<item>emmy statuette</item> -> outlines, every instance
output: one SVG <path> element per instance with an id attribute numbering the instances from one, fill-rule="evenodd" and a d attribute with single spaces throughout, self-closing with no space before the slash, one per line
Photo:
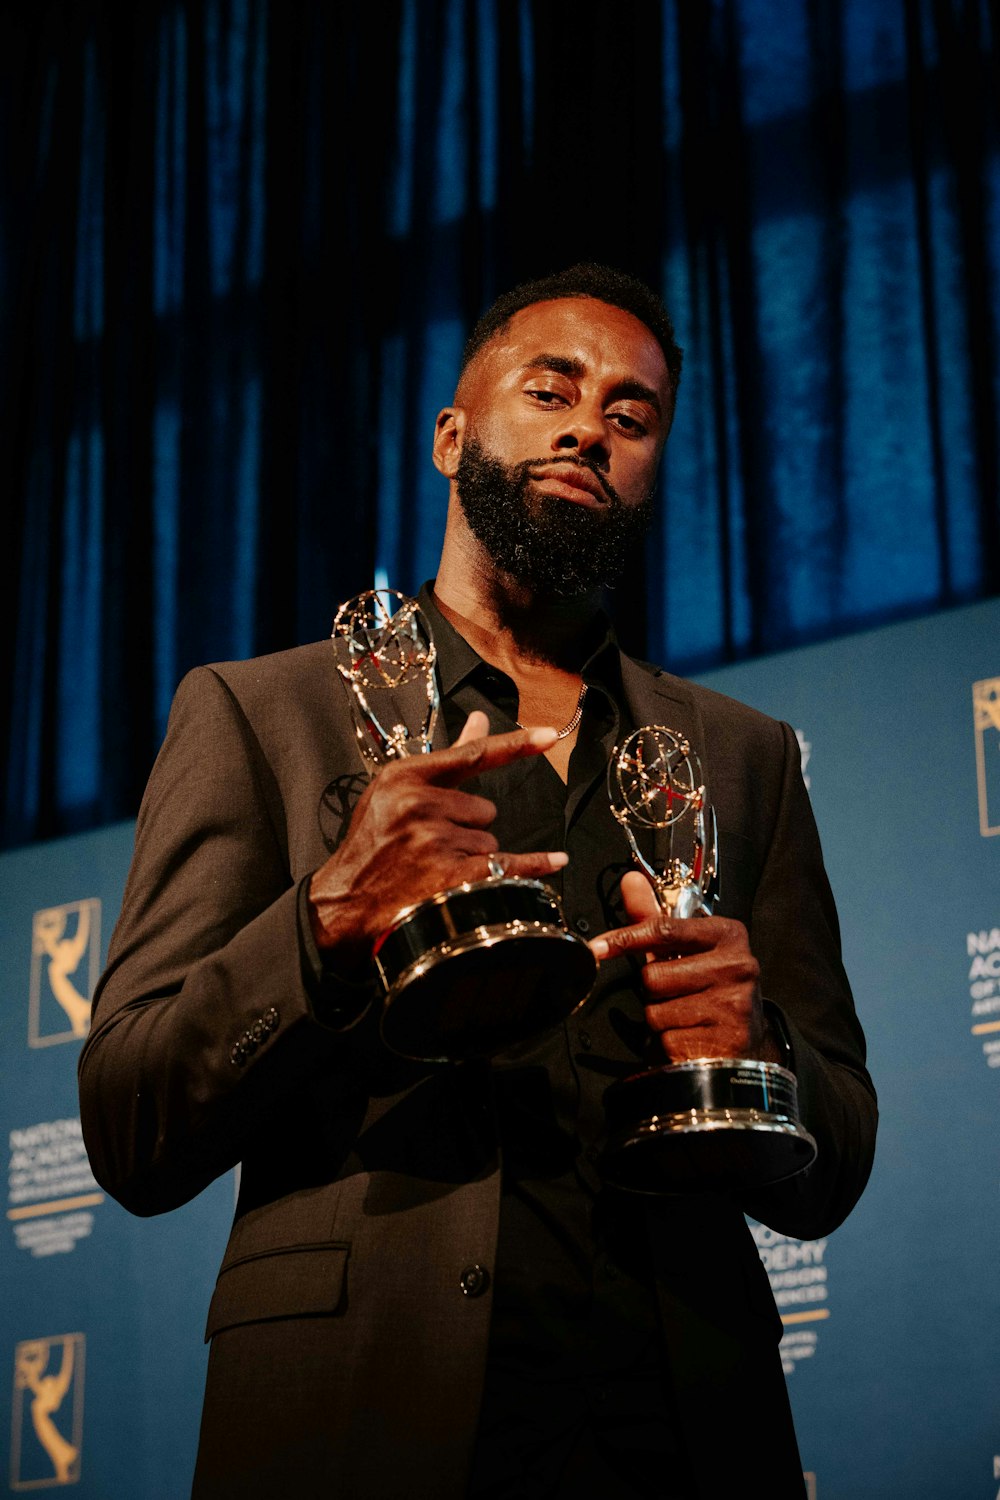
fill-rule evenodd
<path id="1" fill-rule="evenodd" d="M 604 1178 L 614 1186 L 641 1193 L 666 1194 L 706 1189 L 727 1192 L 751 1191 L 803 1171 L 816 1157 L 816 1143 L 799 1122 L 795 1074 L 776 1064 L 752 1059 L 707 1057 L 651 1068 L 617 1081 L 604 1095 L 609 1137 L 601 1162 Z M 647 874 L 663 912 L 680 918 L 711 915 L 719 892 L 716 819 L 706 797 L 699 760 L 682 735 L 658 724 L 637 729 L 613 755 L 607 772 L 611 810 L 628 837 L 635 863 Z M 653 830 L 658 853 L 652 862 L 641 851 L 636 836 L 638 830 Z"/>
<path id="2" fill-rule="evenodd" d="M 427 1061 L 456 1061 L 493 1054 L 561 1022 L 584 1002 L 593 982 L 597 964 L 587 945 L 567 928 L 558 897 L 540 880 L 505 876 L 501 860 L 489 859 L 490 878 L 450 888 L 402 910 L 375 944 L 375 963 L 385 994 L 381 1028 L 385 1044 L 402 1056 Z M 430 752 L 439 705 L 435 648 L 429 627 L 416 601 L 392 590 L 371 590 L 344 603 L 337 613 L 332 634 L 340 673 L 348 688 L 359 750 L 371 777 L 391 759 Z"/>

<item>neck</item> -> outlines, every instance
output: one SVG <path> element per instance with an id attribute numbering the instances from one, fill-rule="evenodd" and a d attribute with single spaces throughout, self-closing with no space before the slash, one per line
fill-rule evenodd
<path id="1" fill-rule="evenodd" d="M 521 663 L 548 664 L 570 672 L 578 671 L 586 654 L 600 600 L 594 594 L 562 599 L 539 599 L 531 589 L 491 565 L 474 542 L 475 555 L 456 559 L 445 547 L 434 589 L 437 607 L 482 657 L 510 673 Z"/>

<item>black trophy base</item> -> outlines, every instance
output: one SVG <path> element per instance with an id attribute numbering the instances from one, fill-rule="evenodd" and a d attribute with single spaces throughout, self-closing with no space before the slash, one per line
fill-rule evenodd
<path id="1" fill-rule="evenodd" d="M 604 1095 L 609 1139 L 601 1160 L 602 1175 L 609 1184 L 629 1191 L 657 1195 L 711 1191 L 733 1194 L 748 1193 L 792 1176 L 808 1167 L 816 1157 L 816 1143 L 799 1122 L 795 1075 L 776 1064 L 742 1059 L 698 1059 L 637 1074 L 612 1085 Z"/>
<path id="2" fill-rule="evenodd" d="M 496 1054 L 560 1023 L 584 1003 L 596 975 L 596 962 L 588 946 L 566 928 L 558 898 L 540 881 L 501 877 L 444 892 L 404 912 L 379 942 L 375 958 L 386 992 L 381 1027 L 384 1043 L 400 1056 L 423 1061 L 459 1061 Z"/>

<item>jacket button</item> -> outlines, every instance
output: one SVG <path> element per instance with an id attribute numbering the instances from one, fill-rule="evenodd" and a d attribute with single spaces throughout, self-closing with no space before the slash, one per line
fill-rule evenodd
<path id="1" fill-rule="evenodd" d="M 279 1013 L 277 1009 L 272 1006 L 265 1013 L 263 1019 L 266 1026 L 269 1031 L 273 1031 L 278 1027 L 279 1021 Z"/>
<path id="2" fill-rule="evenodd" d="M 267 1034 L 267 1029 L 262 1020 L 259 1019 L 254 1022 L 250 1028 L 250 1034 L 255 1043 L 259 1043 Z"/>
<path id="3" fill-rule="evenodd" d="M 590 922 L 584 917 L 577 918 L 576 925 L 577 929 L 581 934 L 586 935 L 590 930 Z"/>
<path id="4" fill-rule="evenodd" d="M 233 1065 L 238 1066 L 242 1066 L 245 1060 L 245 1052 L 241 1045 L 238 1043 L 232 1047 L 230 1054 L 230 1058 Z"/>
<path id="5" fill-rule="evenodd" d="M 479 1264 L 473 1264 L 462 1271 L 460 1279 L 460 1286 L 463 1294 L 468 1297 L 473 1298 L 480 1296 L 488 1289 L 490 1279 L 489 1273 L 485 1267 Z"/>

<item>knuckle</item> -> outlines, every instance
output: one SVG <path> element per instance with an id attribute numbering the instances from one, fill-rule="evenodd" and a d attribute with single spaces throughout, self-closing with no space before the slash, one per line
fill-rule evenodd
<path id="1" fill-rule="evenodd" d="M 412 767 L 408 759 L 393 759 L 386 762 L 379 768 L 378 773 L 371 787 L 372 791 L 376 793 L 381 790 L 394 788 L 398 784 L 405 784 L 412 779 Z"/>
<path id="2" fill-rule="evenodd" d="M 436 823 L 425 820 L 411 825 L 407 832 L 408 841 L 411 847 L 424 855 L 440 848 L 443 842 L 440 829 Z"/>
<path id="3" fill-rule="evenodd" d="M 384 787 L 384 794 L 381 801 L 387 801 L 391 797 L 391 803 L 398 813 L 409 813 L 418 800 L 418 792 L 412 781 L 393 781 L 390 786 Z"/>
<path id="4" fill-rule="evenodd" d="M 753 986 L 759 978 L 760 970 L 759 965 L 752 955 L 748 953 L 737 957 L 726 966 L 726 978 L 734 987 L 749 988 Z"/>
<path id="5" fill-rule="evenodd" d="M 497 813 L 496 805 L 488 799 L 468 794 L 460 794 L 463 799 L 461 810 L 465 818 L 470 822 L 481 824 L 489 824 L 495 820 Z"/>
<path id="6" fill-rule="evenodd" d="M 728 918 L 717 919 L 722 922 L 722 939 L 727 945 L 739 948 L 749 952 L 749 936 L 745 925 L 736 919 Z"/>

